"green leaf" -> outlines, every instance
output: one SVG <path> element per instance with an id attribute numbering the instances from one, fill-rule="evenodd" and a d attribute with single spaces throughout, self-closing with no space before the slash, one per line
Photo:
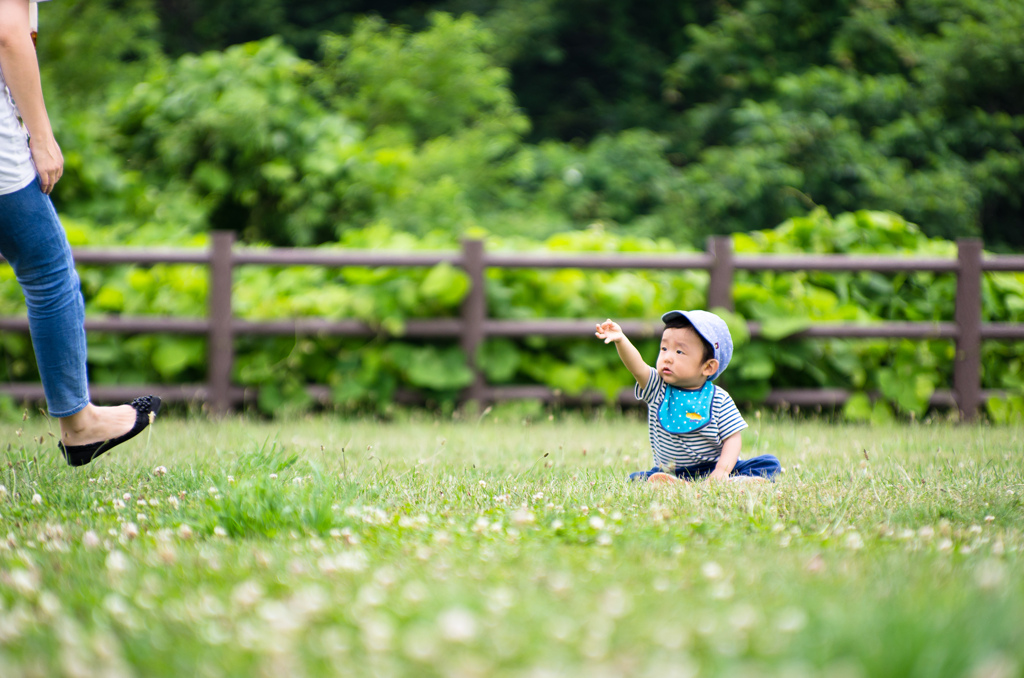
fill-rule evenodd
<path id="1" fill-rule="evenodd" d="M 807 329 L 813 325 L 809 318 L 797 317 L 781 317 L 779 318 L 769 318 L 761 322 L 761 337 L 770 341 L 777 341 Z"/>
<path id="2" fill-rule="evenodd" d="M 738 375 L 744 379 L 756 380 L 767 379 L 773 375 L 775 370 L 774 364 L 770 358 L 765 355 L 759 355 L 743 359 L 738 366 Z"/>
<path id="3" fill-rule="evenodd" d="M 465 355 L 460 348 L 439 349 L 434 347 L 415 348 L 408 357 L 408 364 L 405 370 L 406 376 L 414 386 L 439 390 L 448 390 L 462 388 L 472 383 L 474 377 L 472 372 L 466 364 Z"/>
<path id="4" fill-rule="evenodd" d="M 888 404 L 880 400 L 873 405 L 870 422 L 875 426 L 885 426 L 893 423 L 894 417 L 891 409 Z"/>
<path id="5" fill-rule="evenodd" d="M 480 347 L 477 354 L 477 363 L 483 371 L 488 381 L 492 383 L 501 383 L 509 381 L 515 374 L 520 364 L 520 351 L 513 342 L 507 339 L 491 339 L 483 343 Z"/>
<path id="6" fill-rule="evenodd" d="M 853 393 L 845 404 L 843 410 L 844 418 L 849 421 L 860 422 L 866 422 L 871 420 L 872 414 L 872 406 L 870 400 L 866 394 L 862 393 Z"/>
<path id="7" fill-rule="evenodd" d="M 578 395 L 588 385 L 589 377 L 588 373 L 582 368 L 576 365 L 566 364 L 553 364 L 548 373 L 547 382 L 552 388 L 560 390 L 569 395 Z"/>
<path id="8" fill-rule="evenodd" d="M 191 365 L 197 365 L 201 363 L 203 358 L 203 348 L 201 342 L 195 339 L 162 339 L 153 352 L 153 366 L 163 378 L 170 379 L 174 377 Z"/>
<path id="9" fill-rule="evenodd" d="M 424 300 L 431 301 L 446 307 L 455 307 L 464 299 L 470 288 L 470 280 L 468 275 L 463 271 L 454 267 L 446 262 L 442 262 L 432 268 L 419 287 L 419 292 Z"/>

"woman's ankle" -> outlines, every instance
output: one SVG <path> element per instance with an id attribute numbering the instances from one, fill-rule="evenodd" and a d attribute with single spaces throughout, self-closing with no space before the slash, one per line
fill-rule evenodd
<path id="1" fill-rule="evenodd" d="M 75 413 L 66 417 L 59 418 L 59 422 L 62 434 L 62 438 L 80 433 L 86 431 L 91 427 L 95 425 L 98 419 L 96 406 L 90 402 L 81 410 Z"/>

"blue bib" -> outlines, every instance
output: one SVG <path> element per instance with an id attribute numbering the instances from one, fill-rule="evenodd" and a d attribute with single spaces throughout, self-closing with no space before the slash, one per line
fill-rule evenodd
<path id="1" fill-rule="evenodd" d="M 670 385 L 666 385 L 666 392 L 658 413 L 659 421 L 664 429 L 671 433 L 689 433 L 697 430 L 710 423 L 711 409 L 715 386 L 708 380 L 700 390 L 683 390 Z"/>

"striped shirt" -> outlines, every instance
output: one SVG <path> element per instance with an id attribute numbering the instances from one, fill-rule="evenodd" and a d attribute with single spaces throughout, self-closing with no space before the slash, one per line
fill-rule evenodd
<path id="1" fill-rule="evenodd" d="M 649 432 L 655 465 L 664 471 L 719 460 L 724 439 L 748 427 L 728 393 L 719 387 L 715 386 L 709 423 L 700 429 L 690 433 L 670 433 L 661 425 L 658 414 L 667 389 L 666 383 L 654 368 L 650 368 L 651 374 L 646 388 L 641 389 L 638 383 L 635 387 L 635 397 L 647 403 Z"/>

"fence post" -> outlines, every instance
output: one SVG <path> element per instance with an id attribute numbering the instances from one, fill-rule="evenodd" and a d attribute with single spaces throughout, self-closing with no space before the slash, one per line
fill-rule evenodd
<path id="1" fill-rule="evenodd" d="M 962 421 L 973 421 L 977 416 L 979 407 L 982 403 L 981 386 L 981 323 L 982 241 L 975 239 L 960 239 L 958 243 L 958 268 L 955 316 L 958 333 L 956 344 L 953 381 L 954 393 Z"/>
<path id="2" fill-rule="evenodd" d="M 485 385 L 483 374 L 477 363 L 477 352 L 484 339 L 484 324 L 487 314 L 485 290 L 485 275 L 484 242 L 479 239 L 466 238 L 462 240 L 463 256 L 463 266 L 470 279 L 470 290 L 462 305 L 463 330 L 461 340 L 461 347 L 465 353 L 470 367 L 474 375 L 473 381 L 464 394 L 465 400 L 483 401 Z"/>
<path id="3" fill-rule="evenodd" d="M 707 249 L 714 259 L 710 273 L 710 277 L 707 298 L 707 309 L 719 307 L 730 311 L 734 310 L 732 289 L 734 273 L 734 261 L 731 236 L 710 236 L 707 240 Z"/>
<path id="4" fill-rule="evenodd" d="M 212 249 L 210 255 L 209 324 L 208 347 L 208 406 L 212 414 L 224 416 L 231 408 L 231 374 L 233 362 L 232 299 L 232 248 L 236 235 L 229 231 L 215 231 L 212 235 Z"/>

